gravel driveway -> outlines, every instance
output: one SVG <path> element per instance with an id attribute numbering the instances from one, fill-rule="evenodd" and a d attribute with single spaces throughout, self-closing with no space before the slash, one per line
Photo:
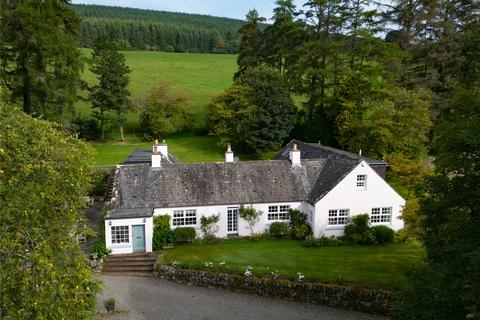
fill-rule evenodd
<path id="1" fill-rule="evenodd" d="M 333 320 L 362 319 L 387 319 L 382 317 L 350 311 L 315 305 L 292 302 L 284 300 L 261 297 L 253 295 L 233 292 L 227 290 L 193 287 L 151 277 L 115 276 L 101 276 L 105 285 L 104 294 L 97 296 L 97 307 L 98 313 L 96 319 L 116 319 L 120 320 L 127 319 L 137 320 L 145 319 L 194 320 L 198 319 L 211 320 L 246 319 L 250 320 L 261 319 L 289 320 L 304 319 Z M 116 314 L 107 314 L 103 302 L 112 297 L 116 298 Z"/>

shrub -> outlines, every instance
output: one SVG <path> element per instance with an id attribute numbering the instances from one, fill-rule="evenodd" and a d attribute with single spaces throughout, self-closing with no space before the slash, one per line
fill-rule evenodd
<path id="1" fill-rule="evenodd" d="M 202 231 L 205 239 L 211 239 L 215 238 L 215 234 L 218 230 L 218 226 L 216 224 L 220 219 L 220 215 L 218 214 L 219 215 L 215 215 L 207 217 L 203 216 L 200 218 L 201 228 Z"/>
<path id="2" fill-rule="evenodd" d="M 254 232 L 253 231 L 255 225 L 259 220 L 263 212 L 258 210 L 257 210 L 251 206 L 250 207 L 246 207 L 243 205 L 241 205 L 238 212 L 240 217 L 241 218 L 246 221 L 249 227 L 251 236 Z"/>
<path id="3" fill-rule="evenodd" d="M 194 241 L 196 237 L 196 232 L 195 228 L 191 227 L 180 227 L 178 228 L 177 228 L 173 231 L 174 235 L 175 243 L 177 244 L 181 244 L 190 243 Z"/>
<path id="4" fill-rule="evenodd" d="M 153 236 L 153 250 L 158 250 L 162 248 L 166 245 L 173 243 L 174 237 L 173 233 L 170 227 L 170 215 L 160 215 L 153 218 L 154 229 Z"/>
<path id="5" fill-rule="evenodd" d="M 350 222 L 345 228 L 345 234 L 344 239 L 352 243 L 364 245 L 372 244 L 376 243 L 376 239 L 372 229 L 369 224 L 369 214 L 361 214 L 353 217 Z"/>
<path id="6" fill-rule="evenodd" d="M 109 255 L 111 252 L 111 250 L 106 248 L 106 245 L 104 241 L 98 241 L 90 246 L 90 250 L 91 254 L 92 255 L 96 254 L 96 259 L 100 260 L 101 259 L 105 256 Z"/>
<path id="7" fill-rule="evenodd" d="M 307 239 L 302 244 L 306 247 L 313 247 L 332 246 L 338 246 L 343 244 L 343 241 L 340 240 L 332 237 L 330 238 L 325 236 L 319 237 L 321 238 L 316 239 L 312 237 L 307 237 Z"/>
<path id="8" fill-rule="evenodd" d="M 270 227 L 269 230 L 269 232 L 273 237 L 278 238 L 288 238 L 289 233 L 289 229 L 288 225 L 282 222 L 273 222 Z"/>
<path id="9" fill-rule="evenodd" d="M 306 237 L 311 235 L 312 233 L 311 227 L 307 224 L 304 224 L 296 226 L 291 226 L 291 238 L 293 239 L 300 240 L 304 240 Z"/>
<path id="10" fill-rule="evenodd" d="M 297 226 L 305 224 L 307 224 L 307 215 L 304 213 L 298 210 L 292 209 L 289 210 L 290 220 L 290 224 L 293 226 Z"/>
<path id="11" fill-rule="evenodd" d="M 307 222 L 307 215 L 299 210 L 289 209 L 290 221 L 290 233 L 292 239 L 302 240 L 313 233 L 310 226 Z"/>
<path id="12" fill-rule="evenodd" d="M 395 231 L 388 227 L 387 226 L 379 225 L 380 226 L 376 226 L 372 227 L 373 235 L 374 233 L 377 242 L 381 244 L 393 243 L 395 238 Z"/>

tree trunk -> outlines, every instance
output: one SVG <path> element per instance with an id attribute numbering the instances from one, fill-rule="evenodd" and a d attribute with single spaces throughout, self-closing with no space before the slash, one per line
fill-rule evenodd
<path id="1" fill-rule="evenodd" d="M 30 85 L 30 77 L 29 72 L 24 62 L 22 67 L 23 77 L 23 89 L 22 87 L 23 93 L 23 111 L 28 114 L 32 114 L 31 90 Z"/>
<path id="2" fill-rule="evenodd" d="M 121 140 L 122 142 L 126 139 L 124 139 L 124 134 L 123 125 L 120 125 L 120 130 Z"/>
<path id="3" fill-rule="evenodd" d="M 100 109 L 101 119 L 100 123 L 101 127 L 101 140 L 104 141 L 105 131 L 105 127 L 104 112 L 103 108 Z"/>

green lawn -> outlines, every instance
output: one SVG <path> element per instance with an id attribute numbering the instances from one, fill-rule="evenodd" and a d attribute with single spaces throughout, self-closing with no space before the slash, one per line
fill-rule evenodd
<path id="1" fill-rule="evenodd" d="M 418 244 L 412 243 L 393 244 L 384 246 L 350 246 L 328 247 L 304 248 L 301 241 L 289 240 L 262 240 L 258 241 L 242 239 L 234 239 L 211 245 L 196 244 L 180 246 L 165 252 L 163 262 L 169 264 L 175 261 L 185 266 L 196 267 L 203 267 L 205 262 L 210 261 L 214 263 L 214 267 L 243 272 L 248 265 L 252 266 L 254 274 L 265 274 L 270 275 L 271 271 L 278 270 L 280 275 L 295 276 L 297 272 L 302 272 L 307 279 L 349 282 L 392 288 L 400 288 L 406 285 L 404 274 L 410 267 L 420 263 L 423 255 L 423 250 Z M 220 268 L 219 263 L 225 261 L 225 265 Z"/>
<path id="2" fill-rule="evenodd" d="M 147 90 L 155 85 L 156 79 L 165 78 L 171 81 L 173 87 L 185 91 L 187 95 L 192 108 L 198 112 L 197 122 L 201 124 L 204 120 L 204 108 L 210 102 L 211 98 L 228 88 L 233 82 L 233 75 L 237 69 L 236 60 L 238 55 L 216 54 L 178 53 L 139 51 L 123 51 L 127 64 L 131 70 L 129 88 L 134 102 Z M 91 114 L 90 104 L 79 102 L 76 109 L 83 115 L 87 116 Z M 82 78 L 91 85 L 96 82 L 94 75 L 85 67 Z M 131 113 L 128 119 L 128 128 L 138 128 L 138 121 L 135 113 Z M 81 49 L 82 53 L 88 58 L 91 54 L 91 49 Z"/>
<path id="3" fill-rule="evenodd" d="M 209 136 L 196 136 L 190 133 L 171 135 L 166 141 L 169 147 L 169 151 L 181 161 L 185 163 L 198 162 L 212 162 L 224 160 L 224 150 L 217 145 L 217 138 Z M 140 142 L 133 136 L 128 136 L 128 143 L 91 143 L 96 152 L 94 160 L 96 166 L 113 166 L 122 163 L 133 150 L 139 148 L 151 148 L 153 143 L 144 143 Z"/>

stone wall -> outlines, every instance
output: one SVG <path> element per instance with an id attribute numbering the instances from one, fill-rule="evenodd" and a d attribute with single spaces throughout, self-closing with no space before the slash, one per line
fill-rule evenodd
<path id="1" fill-rule="evenodd" d="M 300 302 L 304 302 L 329 306 L 339 308 L 350 309 L 370 313 L 374 313 L 386 315 L 389 313 L 389 308 L 391 300 L 391 292 L 387 290 L 367 288 L 356 285 L 346 285 L 304 281 L 300 282 L 292 279 L 274 279 L 270 277 L 256 277 L 254 276 L 246 277 L 242 275 L 211 270 L 200 270 L 183 268 L 178 266 L 157 265 L 156 269 L 156 273 L 160 278 L 186 284 L 198 286 L 222 288 L 261 295 L 271 297 L 278 297 Z"/>

